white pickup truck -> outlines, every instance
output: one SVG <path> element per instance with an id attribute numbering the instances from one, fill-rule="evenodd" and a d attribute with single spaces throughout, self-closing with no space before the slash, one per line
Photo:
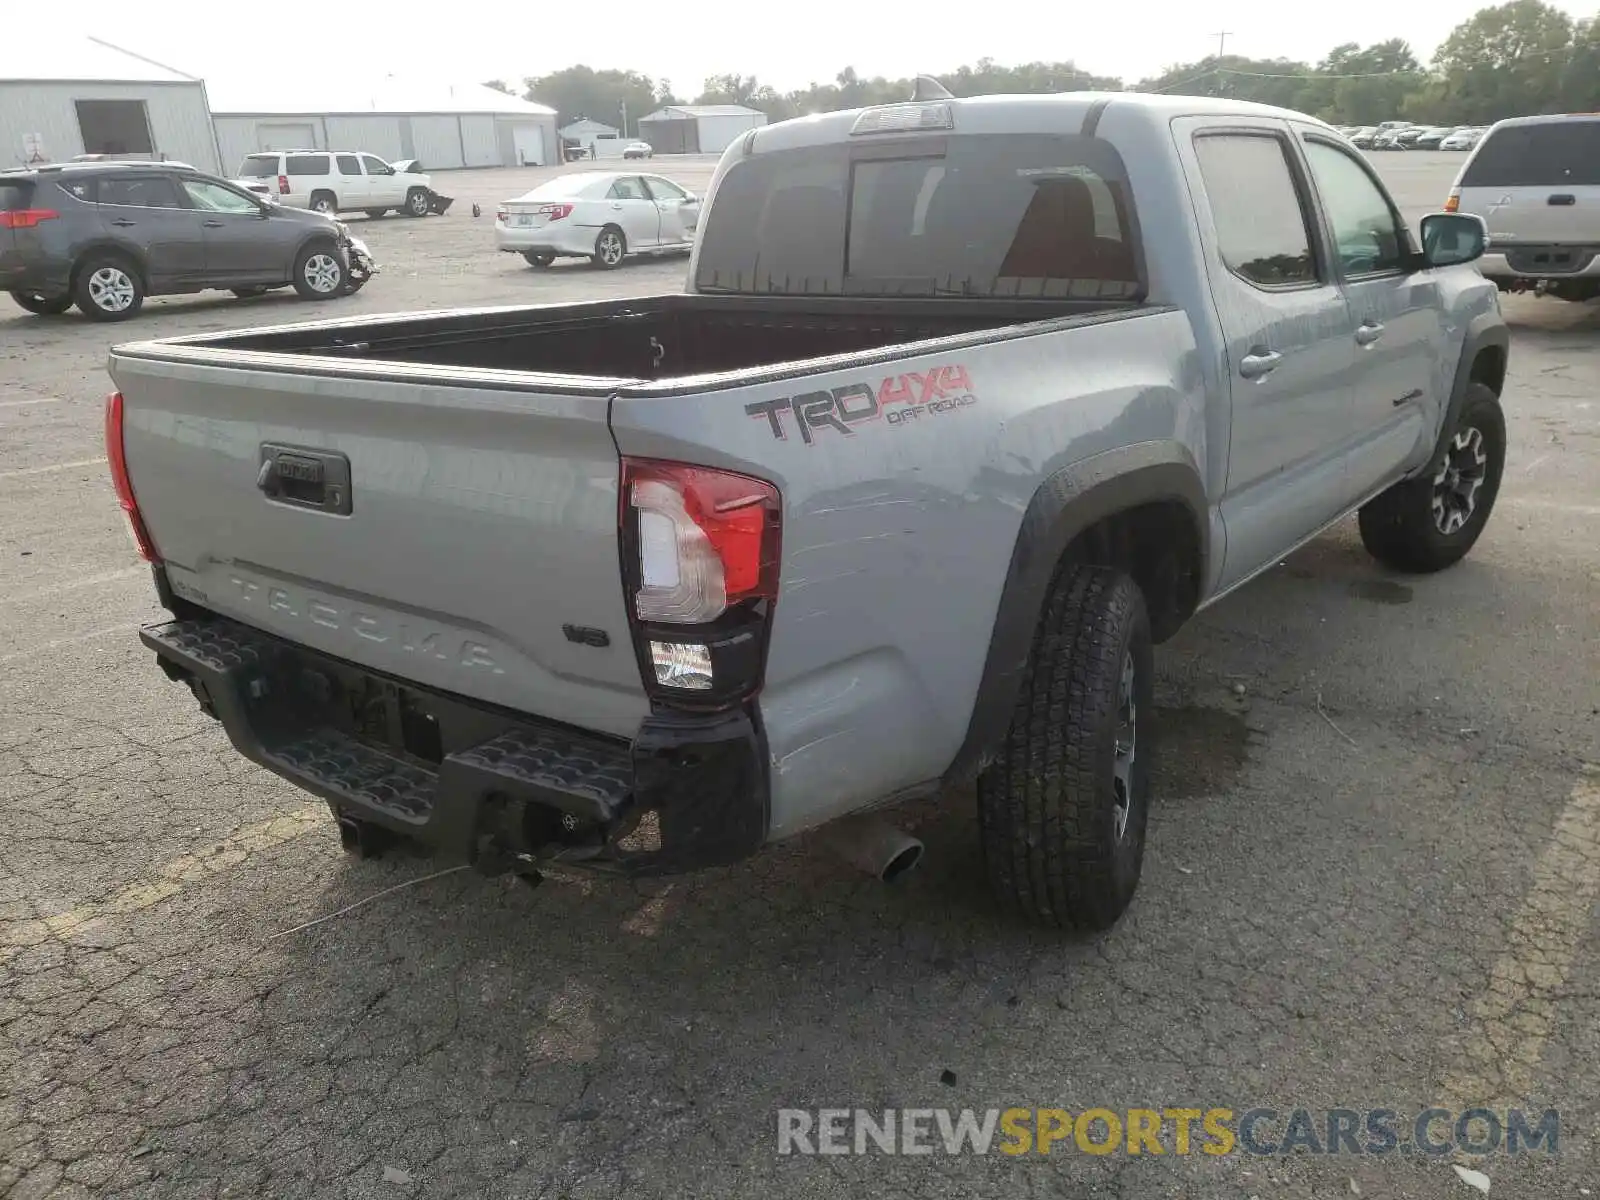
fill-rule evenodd
<path id="1" fill-rule="evenodd" d="M 547 862 L 646 873 L 726 863 L 836 818 L 973 779 L 986 872 L 1005 906 L 1048 925 L 1103 929 L 1125 911 L 1141 874 L 1153 756 L 1152 645 L 1331 524 L 1356 511 L 1367 548 L 1396 570 L 1439 571 L 1466 555 L 1489 519 L 1506 455 L 1500 393 L 1509 346 L 1494 287 L 1469 266 L 1485 246 L 1480 218 L 1437 213 L 1414 235 L 1360 153 L 1326 124 L 1292 112 L 1207 98 L 1083 94 L 957 100 L 924 86 L 919 100 L 754 129 L 727 150 L 713 180 L 684 295 L 340 320 L 126 345 L 112 351 L 107 449 L 120 496 L 171 617 L 141 635 L 170 676 L 189 685 L 243 753 L 328 800 L 351 848 L 400 837 L 452 858 L 535 878 Z M 889 876 L 917 857 L 914 841 L 858 825 L 850 837 Z"/>

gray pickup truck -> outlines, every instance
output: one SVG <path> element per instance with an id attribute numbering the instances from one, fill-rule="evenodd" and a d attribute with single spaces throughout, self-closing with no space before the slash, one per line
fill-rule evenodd
<path id="1" fill-rule="evenodd" d="M 118 494 L 171 619 L 142 632 L 167 674 L 189 685 L 243 754 L 329 801 L 348 847 L 365 852 L 393 839 L 534 880 L 553 863 L 624 873 L 674 872 L 727 863 L 835 818 L 890 873 L 916 855 L 856 813 L 974 779 L 983 859 L 1001 903 L 1036 922 L 1082 930 L 1110 927 L 1130 903 L 1141 871 L 1152 757 L 1152 648 L 1194 615 L 1352 511 L 1370 552 L 1399 571 L 1438 571 L 1467 553 L 1490 515 L 1506 454 L 1500 395 L 1509 347 L 1494 288 L 1468 266 L 1485 245 L 1478 217 L 1430 215 L 1416 240 L 1360 153 L 1326 125 L 1293 112 L 1207 99 L 1131 95 L 953 98 L 922 86 L 916 100 L 759 128 L 730 147 L 716 171 L 684 295 L 347 319 L 124 345 L 112 351 L 106 438 Z"/>

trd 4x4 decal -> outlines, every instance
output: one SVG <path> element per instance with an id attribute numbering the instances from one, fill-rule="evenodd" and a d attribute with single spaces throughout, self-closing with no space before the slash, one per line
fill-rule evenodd
<path id="1" fill-rule="evenodd" d="M 863 382 L 745 405 L 747 416 L 765 418 L 775 439 L 787 440 L 785 414 L 790 414 L 804 444 L 813 445 L 818 432 L 828 428 L 850 437 L 859 425 L 882 418 L 890 425 L 896 426 L 977 404 L 966 366 L 957 364 L 936 366 L 925 372 L 909 372 L 885 378 L 876 389 Z"/>

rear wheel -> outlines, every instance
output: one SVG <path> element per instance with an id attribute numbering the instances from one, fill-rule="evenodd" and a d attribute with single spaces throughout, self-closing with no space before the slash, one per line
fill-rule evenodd
<path id="1" fill-rule="evenodd" d="M 408 192 L 403 210 L 404 214 L 410 217 L 417 218 L 426 216 L 429 210 L 429 200 L 426 191 L 420 188 L 413 188 Z"/>
<path id="2" fill-rule="evenodd" d="M 141 310 L 145 295 L 143 285 L 136 270 L 123 258 L 112 256 L 95 256 L 84 262 L 77 272 L 73 292 L 74 300 L 85 316 L 98 321 L 118 321 L 131 318 Z"/>
<path id="3" fill-rule="evenodd" d="M 626 240 L 621 228 L 608 225 L 601 231 L 596 240 L 594 253 L 592 257 L 595 264 L 604 269 L 614 269 L 621 264 L 626 255 Z"/>
<path id="4" fill-rule="evenodd" d="M 980 775 L 977 788 L 981 845 L 989 882 L 1000 903 L 1036 923 L 1071 930 L 1098 931 L 1114 925 L 1131 902 L 1142 872 L 1152 754 L 1153 654 L 1149 620 L 1141 591 L 1128 575 L 1105 567 L 1069 566 L 1058 572 L 1037 630 L 1025 680 L 1006 739 L 995 762 Z"/>
<path id="5" fill-rule="evenodd" d="M 327 215 L 334 215 L 337 210 L 337 200 L 334 194 L 325 190 L 320 190 L 313 193 L 310 199 L 309 206 L 311 210 Z"/>
<path id="6" fill-rule="evenodd" d="M 1506 445 L 1505 417 L 1497 396 L 1486 384 L 1470 383 L 1447 443 L 1426 471 L 1383 492 L 1359 511 L 1359 526 L 1364 546 L 1377 560 L 1397 570 L 1416 573 L 1433 573 L 1455 564 L 1470 551 L 1485 526 L 1495 503 L 1504 468 Z"/>
<path id="7" fill-rule="evenodd" d="M 530 266 L 538 268 L 548 268 L 553 262 L 555 257 L 552 253 L 527 251 L 522 255 Z"/>
<path id="8" fill-rule="evenodd" d="M 307 300 L 327 300 L 345 293 L 348 282 L 348 271 L 337 250 L 331 243 L 317 242 L 302 250 L 296 261 L 293 284 L 300 297 Z"/>
<path id="9" fill-rule="evenodd" d="M 38 315 L 52 316 L 64 314 L 73 305 L 73 299 L 70 295 L 51 298 L 35 292 L 17 290 L 10 293 L 14 301 L 28 312 Z"/>

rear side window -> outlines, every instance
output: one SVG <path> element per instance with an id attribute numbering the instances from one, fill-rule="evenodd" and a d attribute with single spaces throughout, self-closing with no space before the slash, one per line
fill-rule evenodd
<path id="1" fill-rule="evenodd" d="M 158 176 L 131 177 L 121 176 L 105 176 L 98 182 L 98 200 L 100 204 L 150 208 L 183 208 L 176 186 L 170 178 Z"/>
<path id="2" fill-rule="evenodd" d="M 288 155 L 286 159 L 286 174 L 290 176 L 327 176 L 331 174 L 329 156 L 325 155 Z"/>
<path id="3" fill-rule="evenodd" d="M 247 157 L 241 166 L 238 174 L 239 178 L 269 178 L 275 176 L 279 173 L 278 157 L 274 156 L 255 156 Z"/>
<path id="4" fill-rule="evenodd" d="M 1287 148 L 1281 140 L 1269 135 L 1206 135 L 1195 138 L 1195 150 L 1217 233 L 1219 255 L 1229 270 L 1250 284 L 1266 288 L 1310 285 L 1318 279 L 1304 206 L 1286 156 Z"/>
<path id="5" fill-rule="evenodd" d="M 20 211 L 29 207 L 35 187 L 30 181 L 17 180 L 19 181 L 0 181 L 0 212 L 9 212 Z"/>
<path id="6" fill-rule="evenodd" d="M 362 174 L 360 163 L 355 155 L 337 155 L 336 162 L 339 173 L 346 176 L 358 176 Z"/>
<path id="7" fill-rule="evenodd" d="M 1600 120 L 1570 120 L 1558 122 L 1504 127 L 1485 137 L 1467 166 L 1460 184 L 1464 187 L 1535 187 L 1600 186 Z"/>
<path id="8" fill-rule="evenodd" d="M 1093 137 L 1033 135 L 957 136 L 892 144 L 860 142 L 759 155 L 734 164 L 718 185 L 713 218 L 704 229 L 696 284 L 701 290 L 761 294 L 941 295 L 1007 298 L 1134 298 L 1141 294 L 1140 258 L 1132 200 L 1120 158 L 1109 144 Z"/>

